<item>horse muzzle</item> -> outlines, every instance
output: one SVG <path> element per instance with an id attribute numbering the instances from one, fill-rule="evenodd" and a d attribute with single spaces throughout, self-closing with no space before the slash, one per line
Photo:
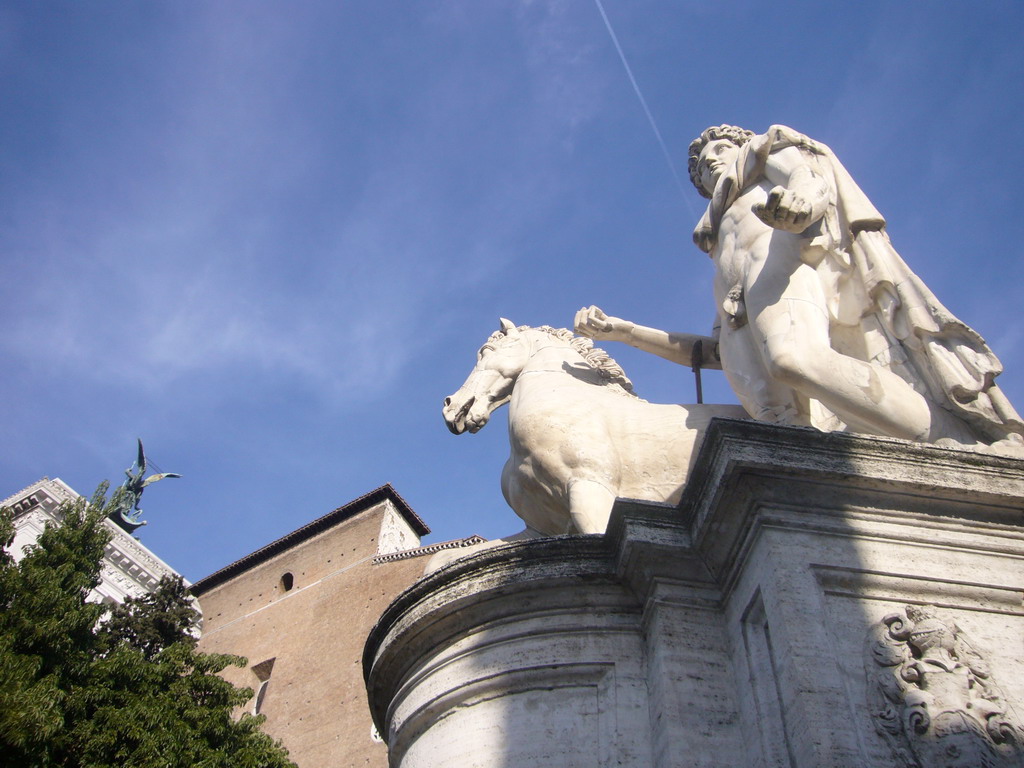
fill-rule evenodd
<path id="1" fill-rule="evenodd" d="M 461 434 L 467 430 L 467 416 L 476 399 L 475 396 L 470 396 L 460 405 L 453 404 L 452 397 L 445 398 L 443 410 L 442 411 L 445 422 L 449 430 L 454 434 Z M 479 426 L 474 427 L 470 426 L 469 431 L 474 432 L 478 430 Z"/>

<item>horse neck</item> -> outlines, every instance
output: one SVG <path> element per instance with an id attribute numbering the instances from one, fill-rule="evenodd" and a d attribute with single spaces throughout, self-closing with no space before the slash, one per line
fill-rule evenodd
<path id="1" fill-rule="evenodd" d="M 596 385 L 601 385 L 600 375 L 582 356 L 567 343 L 546 334 L 539 334 L 534 341 L 529 359 L 517 378 L 512 397 L 514 411 L 519 398 L 532 399 L 532 391 L 542 390 L 549 394 L 554 391 L 575 390 L 587 391 Z"/>
<path id="2" fill-rule="evenodd" d="M 520 375 L 529 374 L 558 373 L 564 373 L 564 365 L 567 361 L 571 365 L 586 364 L 581 355 L 566 342 L 546 333 L 538 331 L 531 344 L 531 352 L 529 358 Z"/>

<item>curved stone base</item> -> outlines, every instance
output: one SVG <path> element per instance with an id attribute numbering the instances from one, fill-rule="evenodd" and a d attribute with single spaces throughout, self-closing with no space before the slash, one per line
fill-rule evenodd
<path id="1" fill-rule="evenodd" d="M 378 646 L 370 678 L 371 699 L 380 705 L 374 718 L 387 725 L 392 764 L 410 768 L 446 765 L 464 768 L 505 765 L 632 765 L 649 763 L 649 740 L 646 736 L 647 697 L 640 632 L 640 610 L 634 598 L 616 582 L 613 562 L 601 537 L 566 537 L 509 544 L 459 561 L 424 579 L 391 606 L 370 642 Z"/>

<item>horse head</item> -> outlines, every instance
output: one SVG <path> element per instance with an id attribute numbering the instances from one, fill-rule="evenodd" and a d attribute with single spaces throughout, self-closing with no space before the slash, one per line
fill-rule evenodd
<path id="1" fill-rule="evenodd" d="M 492 334 L 478 352 L 476 364 L 460 389 L 444 400 L 443 413 L 446 424 L 452 433 L 477 432 L 486 424 L 492 412 L 510 399 L 516 379 L 530 358 L 530 344 L 523 329 L 518 328 L 509 320 L 501 318 L 499 330 Z"/>

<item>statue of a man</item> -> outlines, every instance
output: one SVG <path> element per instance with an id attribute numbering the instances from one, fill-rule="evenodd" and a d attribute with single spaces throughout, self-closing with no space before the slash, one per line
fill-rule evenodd
<path id="1" fill-rule="evenodd" d="M 772 422 L 862 432 L 930 442 L 946 438 L 962 443 L 1021 442 L 1024 423 L 993 381 L 1002 366 L 980 336 L 946 310 L 894 250 L 885 231 L 885 221 L 828 148 L 789 128 L 775 125 L 762 135 L 726 125 L 708 128 L 689 147 L 690 180 L 710 202 L 694 233 L 695 243 L 712 258 L 715 268 L 714 292 L 718 319 L 714 337 L 666 333 L 607 316 L 595 306 L 579 311 L 575 330 L 598 340 L 619 340 L 689 366 L 695 342 L 702 341 L 704 367 L 721 367 L 746 410 L 754 418 Z"/>

